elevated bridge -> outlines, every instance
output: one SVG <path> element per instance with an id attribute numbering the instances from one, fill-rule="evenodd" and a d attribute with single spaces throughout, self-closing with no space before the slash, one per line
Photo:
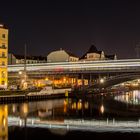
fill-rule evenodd
<path id="1" fill-rule="evenodd" d="M 49 75 L 76 75 L 81 76 L 81 79 L 87 78 L 88 76 L 89 83 L 92 81 L 93 77 L 93 75 L 96 76 L 96 79 L 102 77 L 102 76 L 106 76 L 106 84 L 102 84 L 102 87 L 105 87 L 125 81 L 136 79 L 138 79 L 140 76 L 140 59 L 124 59 L 120 60 L 112 60 L 92 61 L 88 61 L 68 62 L 48 63 L 32 64 L 28 64 L 26 65 L 27 73 L 29 78 L 44 78 Z M 9 78 L 18 78 L 19 76 L 19 71 L 24 71 L 24 64 L 19 64 L 15 65 L 9 65 L 8 68 L 8 74 Z M 97 87 L 100 85 L 96 84 Z"/>
<path id="2" fill-rule="evenodd" d="M 47 74 L 56 73 L 98 73 L 115 72 L 140 72 L 140 59 L 123 59 L 121 60 L 112 60 L 94 61 L 85 61 L 71 62 L 67 62 L 49 63 L 31 64 L 27 64 L 26 67 L 28 72 L 35 73 L 35 72 L 40 73 L 38 72 L 45 73 L 49 73 Z M 15 65 L 9 65 L 8 67 L 8 71 L 9 73 L 13 72 L 17 72 L 25 70 L 24 69 L 24 64 L 19 64 Z"/>

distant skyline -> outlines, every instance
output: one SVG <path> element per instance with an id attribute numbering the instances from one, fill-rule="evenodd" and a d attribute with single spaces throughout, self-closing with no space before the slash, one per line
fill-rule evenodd
<path id="1" fill-rule="evenodd" d="M 31 3 L 33 2 L 25 1 L 21 2 L 21 1 L 16 2 L 12 1 L 2 1 L 1 3 L 0 22 L 5 24 L 9 29 L 9 51 L 18 54 L 24 54 L 24 44 L 27 43 L 27 55 L 41 55 L 45 56 L 52 51 L 62 48 L 71 52 L 75 54 L 80 57 L 87 51 L 92 44 L 96 46 L 98 50 L 103 50 L 107 54 L 117 54 L 118 58 L 136 58 L 136 54 L 135 49 L 136 45 L 140 40 L 140 1 L 136 0 L 104 0 L 106 1 L 99 0 L 87 1 L 89 0 L 79 1 L 71 1 L 67 0 L 63 1 L 48 1 L 44 2 L 40 2 L 42 1 Z"/>

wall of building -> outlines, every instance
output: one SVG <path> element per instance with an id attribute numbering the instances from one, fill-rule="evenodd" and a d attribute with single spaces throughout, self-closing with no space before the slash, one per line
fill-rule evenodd
<path id="1" fill-rule="evenodd" d="M 79 58 L 71 56 L 69 56 L 69 61 L 71 62 L 75 62 L 79 60 Z"/>
<path id="2" fill-rule="evenodd" d="M 64 50 L 60 50 L 58 51 L 54 51 L 49 54 L 48 54 L 47 58 L 47 62 L 65 62 L 69 61 L 69 56 Z"/>
<path id="3" fill-rule="evenodd" d="M 21 58 L 15 57 L 17 56 L 10 53 L 8 55 L 8 63 L 9 65 L 16 64 L 24 64 L 25 62 L 24 63 L 25 60 L 23 55 Z M 40 58 L 36 56 L 36 58 L 32 57 L 29 58 L 31 59 L 26 58 L 26 64 L 30 64 L 41 63 L 45 63 L 48 61 L 44 58 L 45 59 L 40 59 Z"/>
<path id="4" fill-rule="evenodd" d="M 7 78 L 7 69 L 8 55 L 8 29 L 3 28 L 5 27 L 0 27 L 0 88 L 4 88 L 2 87 L 6 88 L 7 86 L 8 81 L 7 80 L 8 76 Z"/>
<path id="5" fill-rule="evenodd" d="M 88 53 L 87 56 L 87 60 L 100 60 L 100 57 L 101 55 L 97 53 Z"/>

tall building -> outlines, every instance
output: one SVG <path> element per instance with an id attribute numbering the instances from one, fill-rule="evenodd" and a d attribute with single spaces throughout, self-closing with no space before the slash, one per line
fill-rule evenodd
<path id="1" fill-rule="evenodd" d="M 6 29 L 4 25 L 0 24 L 0 88 L 7 88 L 8 80 L 7 68 L 8 56 L 8 31 L 7 27 Z"/>

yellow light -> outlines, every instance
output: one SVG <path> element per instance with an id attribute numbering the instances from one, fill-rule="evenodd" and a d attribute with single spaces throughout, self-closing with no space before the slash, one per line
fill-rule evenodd
<path id="1" fill-rule="evenodd" d="M 80 99 L 77 106 L 78 110 L 81 110 L 82 108 L 82 103 Z"/>
<path id="2" fill-rule="evenodd" d="M 4 117 L 3 121 L 3 125 L 5 128 L 6 124 L 6 119 Z"/>
<path id="3" fill-rule="evenodd" d="M 24 83 L 25 81 L 23 78 L 21 82 Z"/>
<path id="4" fill-rule="evenodd" d="M 71 109 L 76 109 L 76 103 L 75 101 L 72 105 L 73 108 Z"/>
<path id="5" fill-rule="evenodd" d="M 46 77 L 45 80 L 48 81 L 48 77 Z"/>
<path id="6" fill-rule="evenodd" d="M 133 83 L 132 86 L 134 86 L 134 87 L 139 85 L 137 84 L 139 83 Z"/>
<path id="7" fill-rule="evenodd" d="M 66 78 L 63 78 L 64 83 L 66 80 Z"/>
<path id="8" fill-rule="evenodd" d="M 88 102 L 85 102 L 84 107 L 85 105 L 85 109 L 88 109 L 89 105 Z"/>
<path id="9" fill-rule="evenodd" d="M 23 85 L 23 89 L 27 89 L 27 82 L 24 82 Z"/>
<path id="10" fill-rule="evenodd" d="M 101 105 L 100 110 L 100 111 L 103 115 L 104 111 L 104 107 L 105 106 Z"/>
<path id="11" fill-rule="evenodd" d="M 23 105 L 23 113 L 26 115 L 28 112 L 28 105 L 29 104 L 25 103 Z"/>

